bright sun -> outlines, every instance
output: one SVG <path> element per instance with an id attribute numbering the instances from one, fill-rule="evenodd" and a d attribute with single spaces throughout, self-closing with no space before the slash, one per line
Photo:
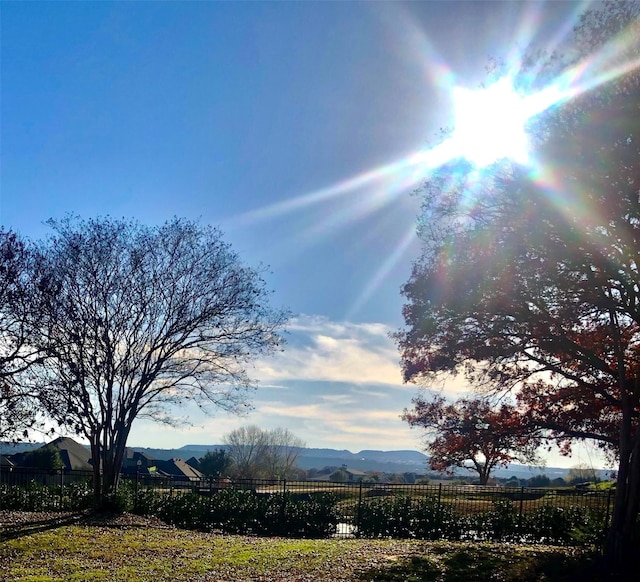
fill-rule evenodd
<path id="1" fill-rule="evenodd" d="M 456 87 L 453 92 L 455 112 L 454 129 L 452 141 L 458 155 L 465 158 L 478 167 L 485 167 L 498 160 L 508 158 L 525 165 L 528 160 L 528 141 L 525 125 L 531 114 L 528 110 L 525 99 L 516 92 L 508 78 L 504 78 L 486 88 L 473 90 Z"/>

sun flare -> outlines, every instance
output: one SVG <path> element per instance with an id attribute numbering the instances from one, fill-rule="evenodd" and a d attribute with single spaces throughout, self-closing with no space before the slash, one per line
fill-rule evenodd
<path id="1" fill-rule="evenodd" d="M 457 153 L 478 167 L 485 167 L 498 160 L 507 158 L 526 165 L 528 158 L 528 139 L 525 125 L 530 116 L 525 100 L 514 88 L 509 78 L 505 77 L 486 88 L 471 90 L 459 87 L 454 88 L 453 95 L 455 114 L 453 140 Z"/>
<path id="2" fill-rule="evenodd" d="M 516 45 L 528 46 L 535 36 L 536 8 L 523 22 L 527 23 L 515 36 L 523 42 L 514 43 L 510 57 L 504 62 L 504 76 L 483 88 L 464 87 L 460 78 L 425 36 L 418 31 L 413 37 L 425 71 L 425 77 L 446 94 L 453 107 L 454 116 L 445 127 L 450 128 L 441 139 L 429 147 L 411 151 L 405 156 L 371 168 L 319 189 L 249 211 L 232 219 L 228 226 L 243 226 L 310 211 L 316 207 L 324 210 L 311 228 L 305 224 L 294 244 L 286 240 L 286 252 L 297 253 L 340 228 L 374 215 L 386 205 L 396 204 L 407 191 L 416 187 L 441 169 L 464 158 L 472 167 L 468 174 L 476 184 L 481 184 L 483 175 L 492 175 L 493 165 L 500 161 L 509 161 L 525 167 L 531 176 L 550 193 L 557 192 L 561 198 L 563 190 L 562 179 L 535 156 L 534 137 L 530 137 L 536 117 L 579 96 L 640 69 L 637 22 L 621 31 L 604 46 L 585 56 L 550 79 L 539 78 L 540 66 L 528 71 L 522 71 L 522 55 Z M 373 296 L 391 271 L 411 246 L 415 234 L 412 222 L 405 232 L 399 234 L 394 247 L 386 260 L 382 260 L 348 313 L 349 320 Z M 573 19 L 562 25 L 549 50 L 559 45 L 577 22 Z M 337 212 L 330 204 L 353 200 Z M 453 170 L 464 172 L 470 170 L 462 165 Z"/>

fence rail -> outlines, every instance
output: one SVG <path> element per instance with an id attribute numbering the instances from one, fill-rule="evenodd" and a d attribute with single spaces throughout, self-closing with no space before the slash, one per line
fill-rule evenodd
<path id="1" fill-rule="evenodd" d="M 596 543 L 602 539 L 608 528 L 613 498 L 611 492 L 569 488 L 562 489 L 485 487 L 469 485 L 364 483 L 358 482 L 205 479 L 196 480 L 135 474 L 121 476 L 121 492 L 131 511 L 158 515 L 177 526 L 225 532 L 308 536 L 411 537 L 426 539 L 494 539 L 557 543 Z M 42 471 L 22 468 L 9 471 L 4 468 L 0 475 L 0 509 L 61 510 L 79 509 L 91 502 L 91 472 Z"/>

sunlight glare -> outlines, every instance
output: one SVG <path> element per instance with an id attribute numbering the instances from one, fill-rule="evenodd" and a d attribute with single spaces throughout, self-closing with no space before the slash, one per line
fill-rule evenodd
<path id="1" fill-rule="evenodd" d="M 511 159 L 521 164 L 526 164 L 528 160 L 528 139 L 525 125 L 530 116 L 524 99 L 516 92 L 509 78 L 505 77 L 486 88 L 474 90 L 457 87 L 452 90 L 455 110 L 454 132 L 452 139 L 459 156 L 463 157 L 476 166 L 482 168 L 504 158 Z"/>
<path id="2" fill-rule="evenodd" d="M 397 160 L 371 168 L 325 187 L 249 211 L 233 218 L 227 224 L 228 228 L 243 227 L 323 206 L 327 208 L 335 200 L 351 200 L 338 210 L 334 206 L 311 226 L 305 226 L 293 245 L 286 241 L 286 251 L 296 253 L 354 222 L 380 211 L 385 204 L 393 204 L 409 189 L 428 179 L 432 172 L 453 162 L 453 171 L 467 172 L 479 186 L 483 173 L 492 171 L 491 166 L 502 159 L 526 166 L 533 180 L 551 196 L 566 197 L 569 190 L 557 169 L 540 163 L 533 154 L 528 134 L 532 127 L 529 122 L 539 115 L 609 82 L 622 78 L 629 73 L 640 69 L 640 57 L 638 45 L 640 23 L 636 22 L 618 34 L 605 45 L 563 71 L 542 86 L 536 86 L 541 67 L 523 73 L 520 51 L 515 47 L 505 67 L 506 75 L 487 87 L 474 90 L 457 85 L 458 78 L 427 39 L 415 34 L 412 39 L 424 64 L 426 79 L 452 97 L 455 113 L 452 132 L 431 147 L 414 151 Z M 373 275 L 349 311 L 349 317 L 353 316 L 376 292 L 415 238 L 413 230 L 400 239 L 390 255 Z M 533 38 L 539 15 L 534 9 L 523 21 L 523 27 L 516 36 L 528 43 Z M 552 44 L 553 48 L 562 43 L 582 10 L 575 9 L 574 17 L 562 26 Z M 470 171 L 464 165 L 457 167 L 456 160 L 465 159 L 475 167 Z"/>

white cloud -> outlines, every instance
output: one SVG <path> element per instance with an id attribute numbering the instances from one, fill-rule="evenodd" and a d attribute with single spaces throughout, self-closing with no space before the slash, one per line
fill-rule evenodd
<path id="1" fill-rule="evenodd" d="M 243 425 L 255 424 L 265 429 L 285 427 L 307 442 L 309 447 L 329 447 L 355 451 L 363 449 L 421 449 L 420 431 L 412 430 L 400 419 L 403 409 L 411 406 L 411 398 L 417 394 L 416 386 L 402 384 L 397 348 L 388 333 L 394 330 L 384 324 L 337 322 L 314 316 L 301 316 L 291 320 L 288 341 L 283 352 L 259 362 L 251 374 L 261 382 L 253 400 L 254 410 L 242 418 L 220 414 L 212 418 L 205 417 L 194 405 L 184 409 L 194 426 L 173 429 L 144 422 L 135 423 L 130 442 L 138 446 L 177 447 L 187 444 L 220 444 L 225 434 Z M 459 391 L 463 386 L 457 378 L 445 385 L 447 393 Z"/>
<path id="2" fill-rule="evenodd" d="M 344 449 L 354 452 L 365 449 L 395 450 L 400 449 L 424 450 L 423 431 L 410 428 L 400 417 L 404 408 L 411 408 L 411 398 L 419 391 L 415 385 L 402 385 L 395 345 L 389 337 L 390 328 L 381 324 L 336 323 L 320 317 L 304 316 L 292 320 L 290 327 L 290 340 L 283 353 L 256 366 L 253 375 L 262 381 L 253 401 L 254 409 L 244 418 L 221 413 L 207 418 L 194 404 L 177 411 L 179 415 L 188 416 L 193 426 L 173 428 L 140 419 L 135 422 L 129 441 L 130 446 L 161 448 L 177 448 L 189 444 L 217 445 L 222 443 L 224 435 L 241 426 L 253 424 L 265 429 L 285 427 L 304 440 L 309 447 Z M 547 455 L 549 466 L 572 466 L 581 459 L 603 465 L 597 454 L 577 448 L 573 459 L 562 458 L 555 453 Z M 436 387 L 455 399 L 471 388 L 461 377 L 450 377 Z"/>
<path id="3" fill-rule="evenodd" d="M 293 320 L 289 327 L 289 340 L 282 353 L 257 364 L 254 374 L 262 382 L 271 383 L 286 380 L 305 380 L 347 382 L 351 384 L 386 384 L 398 386 L 402 384 L 398 353 L 393 342 L 389 337 L 390 328 L 382 324 L 371 324 L 335 323 L 320 317 L 302 316 Z"/>

